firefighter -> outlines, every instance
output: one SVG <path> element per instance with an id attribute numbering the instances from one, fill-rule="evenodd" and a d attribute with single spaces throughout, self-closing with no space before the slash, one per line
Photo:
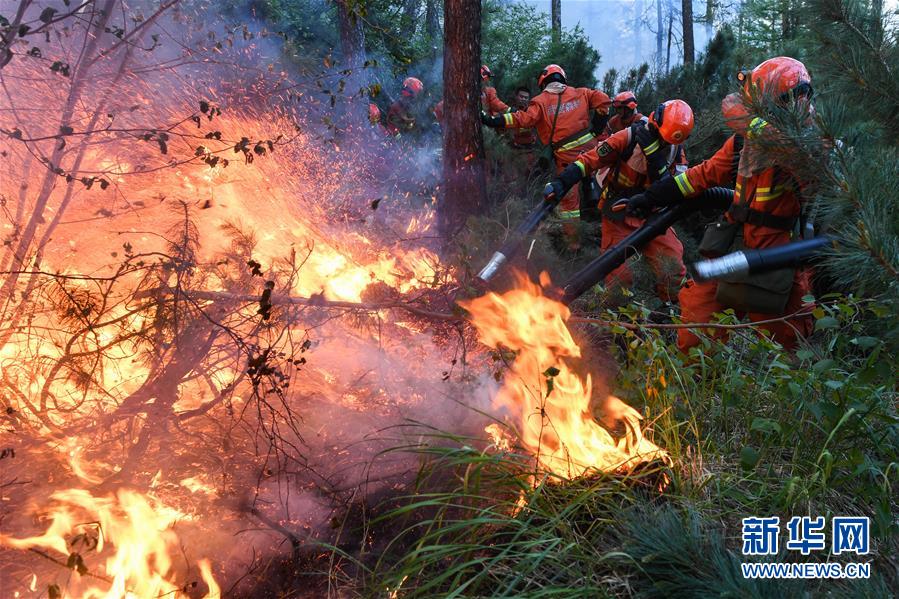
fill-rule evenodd
<path id="1" fill-rule="evenodd" d="M 481 98 L 482 110 L 489 115 L 493 115 L 505 113 L 509 111 L 510 107 L 499 99 L 496 90 L 491 84 L 492 73 L 487 65 L 482 65 L 480 69 L 481 83 Z"/>
<path id="2" fill-rule="evenodd" d="M 800 183 L 782 163 L 790 157 L 774 158 L 764 148 L 779 145 L 780 134 L 760 117 L 751 118 L 745 105 L 758 99 L 786 108 L 811 111 L 811 77 L 802 62 L 789 57 L 777 57 L 762 62 L 749 73 L 740 75 L 744 85 L 740 96 L 726 98 L 723 107 L 726 121 L 737 130 L 711 158 L 673 177 L 661 180 L 627 201 L 627 211 L 640 213 L 698 196 L 705 189 L 735 181 L 734 202 L 722 219 L 708 228 L 699 249 L 705 256 L 718 256 L 743 248 L 770 248 L 788 243 L 799 228 L 803 199 Z M 810 293 L 809 275 L 806 270 L 786 268 L 768 273 L 709 282 L 690 281 L 679 293 L 683 321 L 694 323 L 708 322 L 713 313 L 730 308 L 754 322 L 779 318 L 805 308 L 802 297 Z M 794 347 L 798 336 L 810 334 L 812 322 L 810 316 L 799 317 L 762 326 L 788 350 Z M 683 352 L 698 344 L 700 339 L 688 329 L 679 329 L 678 346 Z M 745 104 L 740 111 L 735 108 L 735 99 Z"/>
<path id="3" fill-rule="evenodd" d="M 636 216 L 626 215 L 623 210 L 612 211 L 613 204 L 618 200 L 638 193 L 666 174 L 675 174 L 687 170 L 687 162 L 682 144 L 690 135 L 694 122 L 692 109 L 685 101 L 676 99 L 664 102 L 647 118 L 643 117 L 624 129 L 613 134 L 598 146 L 580 155 L 560 176 L 545 187 L 544 196 L 549 201 L 562 196 L 573 183 L 602 169 L 608 169 L 602 184 L 600 207 L 603 216 L 601 251 L 605 251 L 619 242 L 643 225 L 643 219 Z M 658 277 L 657 288 L 660 297 L 667 300 L 676 295 L 676 290 L 686 273 L 682 260 L 683 246 L 673 230 L 669 228 L 664 234 L 654 239 L 645 247 L 643 252 Z M 606 278 L 606 285 L 631 286 L 632 273 L 625 263 Z"/>
<path id="4" fill-rule="evenodd" d="M 632 91 L 622 91 L 614 97 L 612 105 L 615 109 L 615 113 L 609 120 L 605 131 L 607 137 L 628 127 L 635 122 L 645 118 L 642 114 L 637 111 L 638 107 L 635 95 Z"/>
<path id="5" fill-rule="evenodd" d="M 565 72 L 559 65 L 549 64 L 538 76 L 538 86 L 543 91 L 531 100 L 526 110 L 506 113 L 493 116 L 482 113 L 482 122 L 489 127 L 502 129 L 535 128 L 542 143 L 551 149 L 556 165 L 556 172 L 560 173 L 582 153 L 596 147 L 597 141 L 596 136 L 591 129 L 591 110 L 597 111 L 603 119 L 607 118 L 611 101 L 607 95 L 601 91 L 567 85 Z M 589 194 L 589 186 L 578 183 L 574 184 L 559 204 L 559 215 L 563 222 L 563 231 L 570 251 L 575 252 L 580 249 L 578 225 L 580 217 L 581 193 Z"/>
<path id="6" fill-rule="evenodd" d="M 389 108 L 386 120 L 386 128 L 391 135 L 398 137 L 404 133 L 413 132 L 416 126 L 415 105 L 416 100 L 424 90 L 424 85 L 420 80 L 414 77 L 407 77 L 404 81 L 400 99 L 392 103 Z"/>
<path id="7" fill-rule="evenodd" d="M 530 153 L 536 147 L 537 141 L 536 131 L 532 128 L 515 128 L 512 132 L 512 144 L 513 148 Z M 527 110 L 531 99 L 531 93 L 529 88 L 525 86 L 519 86 L 515 91 L 513 111 Z"/>

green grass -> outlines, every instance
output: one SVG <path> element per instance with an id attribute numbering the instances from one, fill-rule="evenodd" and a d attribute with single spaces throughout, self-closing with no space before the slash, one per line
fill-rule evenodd
<path id="1" fill-rule="evenodd" d="M 832 297 L 818 313 L 816 336 L 793 356 L 751 332 L 724 345 L 710 344 L 686 358 L 675 351 L 669 331 L 642 329 L 617 333 L 618 360 L 623 366 L 612 391 L 642 410 L 654 431 L 654 440 L 670 452 L 675 466 L 665 472 L 671 481 L 663 493 L 657 492 L 659 469 L 651 466 L 629 478 L 605 474 L 569 481 L 543 476 L 534 481 L 530 456 L 498 451 L 477 440 L 439 435 L 420 448 L 421 467 L 414 490 L 365 522 L 369 530 L 389 537 L 357 555 L 357 574 L 346 581 L 361 596 L 434 597 L 778 597 L 826 596 L 887 597 L 899 584 L 896 495 L 899 447 L 895 360 L 882 341 L 866 333 L 883 312 L 874 304 Z M 872 561 L 872 578 L 867 581 L 755 581 L 743 579 L 739 568 L 741 517 L 778 514 L 784 524 L 792 515 L 866 515 L 871 517 L 874 553 L 861 561 Z M 845 559 L 822 552 L 803 559 L 799 553 L 783 552 L 774 561 Z M 637 321 L 643 311 L 632 305 L 604 316 Z"/>

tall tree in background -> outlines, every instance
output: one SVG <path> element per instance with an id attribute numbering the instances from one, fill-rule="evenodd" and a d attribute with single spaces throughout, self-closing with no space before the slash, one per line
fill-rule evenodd
<path id="1" fill-rule="evenodd" d="M 644 9 L 644 0 L 636 0 L 634 7 L 633 30 L 634 42 L 634 62 L 637 63 L 644 62 L 642 42 L 642 21 Z M 608 92 L 611 91 L 607 88 L 603 88 Z"/>
<path id="2" fill-rule="evenodd" d="M 341 44 L 341 50 L 346 76 L 347 101 L 339 109 L 338 120 L 348 120 L 347 124 L 351 123 L 361 125 L 367 117 L 367 107 L 365 103 L 356 101 L 356 97 L 360 90 L 368 85 L 364 71 L 366 58 L 365 49 L 365 41 L 362 18 L 357 14 L 358 4 L 350 0 L 335 0 L 337 8 L 337 17 L 339 33 Z"/>
<path id="3" fill-rule="evenodd" d="M 558 43 L 561 38 L 561 0 L 551 0 L 551 21 L 552 37 L 554 42 Z"/>
<path id="4" fill-rule="evenodd" d="M 656 61 L 659 69 L 661 69 L 662 61 L 663 29 L 663 21 L 662 0 L 656 0 L 656 44 Z"/>
<path id="5" fill-rule="evenodd" d="M 426 32 L 430 39 L 435 41 L 439 39 L 440 30 L 439 17 L 439 0 L 427 0 L 425 16 L 425 24 Z"/>
<path id="6" fill-rule="evenodd" d="M 713 34 L 713 29 L 715 8 L 715 4 L 714 0 L 706 0 L 705 16 L 703 20 L 706 33 L 707 40 L 711 41 Z"/>
<path id="7" fill-rule="evenodd" d="M 684 64 L 687 65 L 694 63 L 694 44 L 693 21 L 693 13 L 692 0 L 682 0 L 682 20 L 683 36 Z"/>
<path id="8" fill-rule="evenodd" d="M 486 204 L 486 186 L 484 168 L 484 147 L 481 127 L 478 117 L 480 107 L 479 80 L 481 32 L 481 0 L 444 0 L 444 60 L 443 69 L 444 91 L 444 150 L 443 163 L 444 183 L 438 206 L 438 224 L 443 237 L 448 240 L 463 227 L 467 218 L 482 211 Z"/>

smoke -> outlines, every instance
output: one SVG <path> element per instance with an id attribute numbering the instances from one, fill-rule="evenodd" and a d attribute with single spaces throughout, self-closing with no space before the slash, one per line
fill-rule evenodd
<path id="1" fill-rule="evenodd" d="M 279 294 L 349 301 L 425 297 L 448 276 L 435 257 L 428 208 L 439 181 L 439 134 L 397 142 L 381 138 L 365 124 L 343 129 L 327 119 L 340 102 L 368 102 L 365 96 L 341 86 L 342 67 L 320 57 L 299 59 L 296 49 L 249 12 L 220 15 L 215 5 L 190 4 L 163 15 L 131 38 L 127 31 L 153 14 L 151 5 L 114 13 L 95 53 L 96 65 L 79 80 L 74 45 L 89 36 L 81 29 L 41 44 L 42 57 L 71 60 L 69 77 L 48 69 L 45 61 L 19 54 L 0 73 L 11 109 L 0 114 L 4 138 L 5 166 L 11 175 L 0 182 L 8 246 L 22 245 L 29 221 L 36 227 L 21 264 L 73 276 L 65 280 L 23 271 L 8 290 L 5 321 L 33 325 L 4 335 L 0 366 L 6 386 L 3 446 L 18 450 L 2 475 L 4 532 L 20 538 L 40 533 L 29 514 L 42 512 L 53 489 L 84 488 L 101 497 L 127 486 L 185 514 L 175 528 L 185 553 L 172 568 L 178 583 L 197 579 L 195 561 L 208 556 L 224 588 L 273 557 L 335 541 L 354 506 L 387 493 L 403 494 L 417 471 L 418 457 L 390 449 L 420 444 L 431 430 L 480 435 L 486 420 L 471 408 L 488 409 L 493 382 L 483 383 L 485 367 L 471 340 L 455 329 L 393 311 L 343 313 L 317 306 L 275 306 L 270 321 L 262 321 L 253 302 L 173 300 L 166 290 L 180 286 L 213 294 L 262 294 L 269 279 Z M 70 573 L 35 555 L 7 551 L 2 561 L 4 576 L 24 596 L 34 596 Z M 437 62 L 421 67 L 433 79 L 441 72 Z M 250 593 L 257 579 L 250 575 L 237 588 Z M 37 590 L 28 590 L 31 573 L 39 574 Z M 103 566 L 85 552 L 92 573 Z M 4 265 L 16 263 L 7 250 Z"/>

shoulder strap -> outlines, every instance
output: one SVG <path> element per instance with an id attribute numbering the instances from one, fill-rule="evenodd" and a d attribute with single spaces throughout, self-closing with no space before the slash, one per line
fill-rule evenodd
<path id="1" fill-rule="evenodd" d="M 559 114 L 559 110 L 561 105 L 562 93 L 558 93 L 558 99 L 557 104 L 551 128 L 550 137 L 549 135 L 548 145 L 552 148 L 554 135 Z"/>

